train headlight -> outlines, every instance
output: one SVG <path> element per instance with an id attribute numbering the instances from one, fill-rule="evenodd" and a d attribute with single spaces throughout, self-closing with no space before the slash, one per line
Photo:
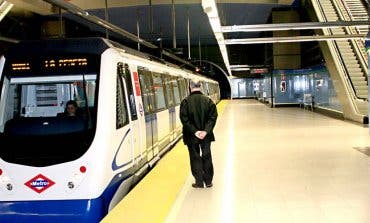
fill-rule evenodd
<path id="1" fill-rule="evenodd" d="M 87 170 L 85 166 L 81 166 L 80 168 L 80 172 L 83 173 L 85 173 Z"/>

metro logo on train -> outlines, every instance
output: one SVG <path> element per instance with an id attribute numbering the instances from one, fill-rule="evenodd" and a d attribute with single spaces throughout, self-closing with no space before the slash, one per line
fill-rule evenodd
<path id="1" fill-rule="evenodd" d="M 26 186 L 38 193 L 41 193 L 55 184 L 56 183 L 41 174 L 39 174 L 30 180 L 25 183 Z"/>

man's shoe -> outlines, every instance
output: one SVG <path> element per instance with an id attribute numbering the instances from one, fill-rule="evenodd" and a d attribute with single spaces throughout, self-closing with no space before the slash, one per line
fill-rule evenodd
<path id="1" fill-rule="evenodd" d="M 209 188 L 213 186 L 213 183 L 209 183 L 211 184 L 206 184 L 206 187 Z"/>
<path id="2" fill-rule="evenodd" d="M 204 188 L 203 185 L 198 185 L 200 184 L 193 183 L 192 186 L 194 188 Z"/>

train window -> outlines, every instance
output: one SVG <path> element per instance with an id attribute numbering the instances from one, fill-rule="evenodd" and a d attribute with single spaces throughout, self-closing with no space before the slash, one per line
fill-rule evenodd
<path id="1" fill-rule="evenodd" d="M 168 75 L 163 75 L 165 81 L 166 97 L 167 97 L 168 107 L 173 107 L 174 105 L 174 101 L 173 88 L 171 82 L 172 81 L 170 76 Z"/>
<path id="2" fill-rule="evenodd" d="M 207 95 L 206 89 L 205 86 L 206 88 L 204 81 L 201 81 L 201 92 L 205 95 Z"/>
<path id="3" fill-rule="evenodd" d="M 181 79 L 177 82 L 179 82 L 180 91 L 181 95 L 181 99 L 182 99 L 186 98 L 188 94 L 188 90 L 187 86 L 186 81 L 185 79 Z"/>
<path id="4" fill-rule="evenodd" d="M 153 111 L 152 110 L 153 106 L 154 98 L 152 90 L 150 86 L 152 86 L 151 72 L 143 69 L 139 69 L 138 71 L 140 82 L 141 92 L 143 103 L 144 110 L 145 114 L 148 114 Z"/>
<path id="5" fill-rule="evenodd" d="M 21 77 L 9 78 L 5 77 L 3 82 L 0 117 L 0 153 L 1 159 L 11 162 L 27 165 L 38 166 L 45 166 L 74 160 L 83 155 L 89 148 L 94 138 L 95 132 L 96 115 L 97 75 L 91 74 L 87 75 L 36 77 L 31 77 L 25 78 Z M 65 110 L 68 100 L 76 101 L 77 107 L 74 113 L 69 113 Z"/>
<path id="6" fill-rule="evenodd" d="M 88 116 L 86 107 L 93 108 L 95 103 L 95 99 L 96 85 L 95 80 L 91 80 L 87 75 L 85 81 L 81 80 L 72 80 L 60 82 L 40 83 L 35 82 L 31 83 L 17 82 L 15 79 L 6 92 L 7 97 L 5 103 L 7 104 L 5 111 L 6 116 L 5 121 L 13 118 L 28 117 L 55 117 L 65 111 L 66 103 L 70 100 L 75 101 L 79 109 L 80 114 L 86 117 Z"/>
<path id="7" fill-rule="evenodd" d="M 211 95 L 209 87 L 209 84 L 207 82 L 203 82 L 204 88 L 203 86 L 204 90 L 204 94 L 208 95 L 209 97 Z"/>
<path id="8" fill-rule="evenodd" d="M 174 100 L 176 105 L 179 105 L 181 101 L 180 96 L 179 88 L 178 83 L 176 79 L 173 79 L 172 82 L 173 89 L 174 95 Z"/>
<path id="9" fill-rule="evenodd" d="M 166 108 L 166 103 L 165 99 L 163 81 L 160 73 L 153 73 L 153 84 L 152 86 L 154 90 L 155 102 L 155 107 L 157 111 L 162 110 Z"/>
<path id="10" fill-rule="evenodd" d="M 129 122 L 127 109 L 125 100 L 124 87 L 121 77 L 117 76 L 116 98 L 116 129 L 119 129 L 126 125 Z"/>
<path id="11" fill-rule="evenodd" d="M 124 64 L 120 62 L 120 63 L 117 64 L 117 71 L 118 75 L 124 78 L 126 85 L 129 101 L 130 108 L 131 114 L 131 119 L 133 120 L 137 120 L 137 115 L 135 99 L 132 82 L 131 73 L 127 64 Z"/>
<path id="12" fill-rule="evenodd" d="M 213 96 L 216 92 L 216 89 L 215 91 L 216 87 L 215 84 L 211 84 L 211 93 Z"/>
<path id="13" fill-rule="evenodd" d="M 188 96 L 190 93 L 189 81 L 190 80 L 186 79 L 184 81 L 185 92 L 186 94 L 184 95 Z"/>

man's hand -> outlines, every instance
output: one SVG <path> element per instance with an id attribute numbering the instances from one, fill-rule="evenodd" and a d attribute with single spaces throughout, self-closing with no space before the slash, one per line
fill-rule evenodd
<path id="1" fill-rule="evenodd" d="M 197 138 L 202 140 L 206 137 L 207 133 L 206 131 L 197 131 L 195 134 L 195 135 Z"/>
<path id="2" fill-rule="evenodd" d="M 201 131 L 200 136 L 202 140 L 206 137 L 207 133 L 206 131 Z"/>

